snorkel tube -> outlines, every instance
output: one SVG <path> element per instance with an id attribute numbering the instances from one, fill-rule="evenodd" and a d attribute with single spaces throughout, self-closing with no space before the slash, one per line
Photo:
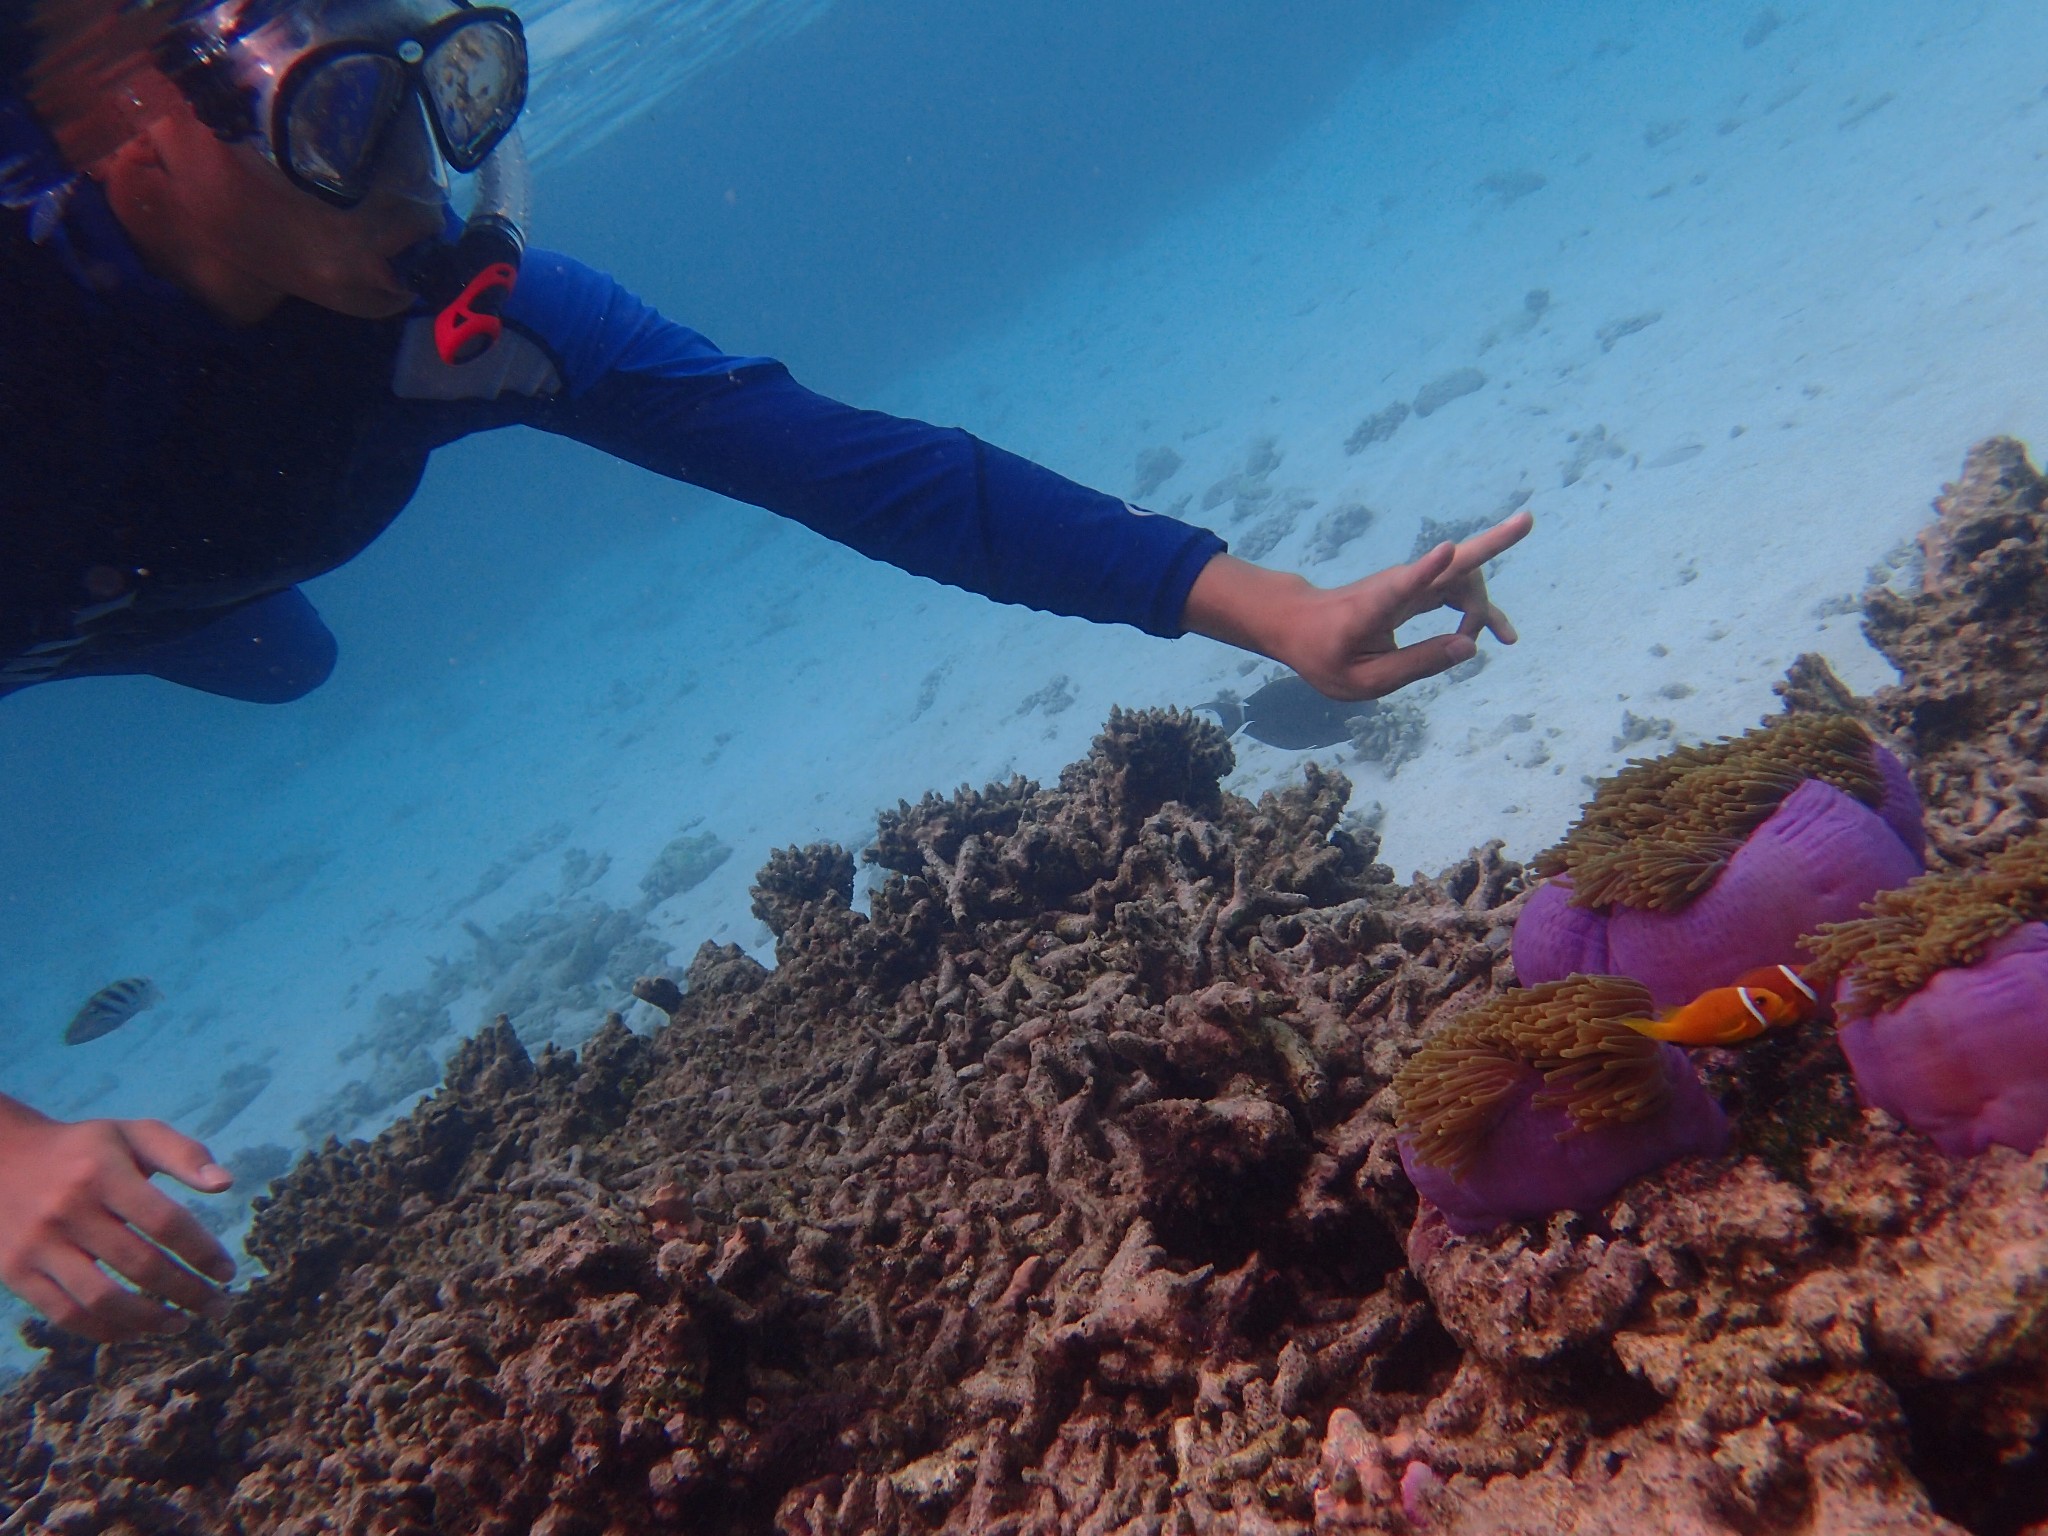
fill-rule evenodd
<path id="1" fill-rule="evenodd" d="M 475 205 L 455 242 L 434 249 L 410 264 L 413 287 L 433 313 L 434 338 L 438 356 L 448 367 L 474 362 L 489 351 L 502 333 L 502 309 L 517 283 L 531 204 L 529 170 L 518 132 L 512 131 L 475 171 Z"/>

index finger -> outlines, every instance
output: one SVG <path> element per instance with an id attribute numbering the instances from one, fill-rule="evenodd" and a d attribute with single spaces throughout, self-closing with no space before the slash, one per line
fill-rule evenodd
<path id="1" fill-rule="evenodd" d="M 1459 543 L 1448 567 L 1438 578 L 1439 583 L 1451 583 L 1468 576 L 1527 536 L 1533 527 L 1533 515 L 1525 510 L 1516 513 L 1490 528 Z"/>

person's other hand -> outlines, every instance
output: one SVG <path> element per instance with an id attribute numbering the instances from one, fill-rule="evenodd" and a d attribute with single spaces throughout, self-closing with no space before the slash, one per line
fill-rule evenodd
<path id="1" fill-rule="evenodd" d="M 1461 543 L 1444 543 L 1412 562 L 1386 569 L 1340 588 L 1320 589 L 1298 576 L 1266 570 L 1226 555 L 1215 556 L 1194 583 L 1183 620 L 1185 628 L 1264 654 L 1287 665 L 1325 695 L 1345 701 L 1378 698 L 1470 659 L 1482 631 L 1509 645 L 1518 639 L 1513 625 L 1487 594 L 1484 565 L 1527 535 L 1534 525 L 1530 513 L 1521 512 Z M 1401 645 L 1394 634 L 1402 624 L 1441 607 L 1460 612 L 1460 623 L 1448 633 Z"/>
<path id="2" fill-rule="evenodd" d="M 191 1212 L 150 1183 L 150 1174 L 163 1172 L 204 1193 L 220 1193 L 233 1181 L 200 1143 L 158 1120 L 57 1121 L 0 1096 L 0 1281 L 57 1326 L 105 1344 L 184 1330 L 193 1315 L 218 1316 L 228 1304 L 222 1286 L 236 1271 L 229 1254 Z M 117 1283 L 109 1269 L 133 1282 L 136 1291 Z"/>

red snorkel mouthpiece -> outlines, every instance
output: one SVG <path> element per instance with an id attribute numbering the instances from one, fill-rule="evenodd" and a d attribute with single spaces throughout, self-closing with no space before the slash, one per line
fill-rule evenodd
<path id="1" fill-rule="evenodd" d="M 476 361 L 493 347 L 503 332 L 502 309 L 518 283 L 520 252 L 517 240 L 503 231 L 473 224 L 449 254 L 446 278 L 428 298 L 432 305 L 449 286 L 461 284 L 436 310 L 433 322 L 435 346 L 442 363 L 453 367 Z"/>
<path id="2" fill-rule="evenodd" d="M 414 266 L 414 285 L 432 315 L 435 347 L 441 362 L 452 367 L 474 362 L 488 353 L 503 333 L 503 310 L 516 285 L 525 247 L 524 231 L 531 206 L 525 159 L 516 132 L 508 136 L 478 169 L 476 205 L 456 242 L 433 252 Z"/>
<path id="3" fill-rule="evenodd" d="M 444 364 L 455 366 L 476 360 L 491 348 L 502 333 L 501 308 L 517 282 L 517 269 L 508 263 L 496 262 L 477 275 L 434 319 L 435 348 Z"/>

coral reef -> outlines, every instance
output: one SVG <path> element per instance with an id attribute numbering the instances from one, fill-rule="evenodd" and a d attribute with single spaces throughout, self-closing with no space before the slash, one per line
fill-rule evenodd
<path id="1" fill-rule="evenodd" d="M 1269 477 L 1282 461 L 1283 455 L 1275 438 L 1264 437 L 1254 441 L 1248 450 L 1243 468 L 1229 473 L 1206 489 L 1199 503 L 1203 511 L 1210 511 L 1228 501 L 1231 505 L 1231 521 L 1242 522 L 1261 510 L 1274 493 Z"/>
<path id="2" fill-rule="evenodd" d="M 1345 440 L 1344 447 L 1347 454 L 1354 455 L 1373 445 L 1390 439 L 1411 414 L 1411 408 L 1407 401 L 1397 401 L 1365 417 Z"/>
<path id="3" fill-rule="evenodd" d="M 1937 518 L 1920 536 L 1925 562 L 1921 591 L 1906 597 L 1880 585 L 1865 592 L 1865 634 L 1902 674 L 1900 684 L 1880 690 L 1870 703 L 1873 722 L 1900 741 L 1915 763 L 1916 783 L 1933 810 L 1927 826 L 1937 863 L 1965 864 L 2035 830 L 2048 807 L 2048 556 L 2048 482 L 2030 465 L 2024 446 L 2006 437 L 1980 443 L 1968 456 L 1960 478 L 1935 503 Z"/>
<path id="4" fill-rule="evenodd" d="M 1349 739 L 1357 761 L 1377 761 L 1390 779 L 1403 764 L 1420 754 L 1428 731 L 1428 717 L 1421 705 L 1409 699 L 1375 700 L 1350 718 L 1348 729 Z"/>
<path id="5" fill-rule="evenodd" d="M 217 1325 L 114 1350 L 31 1328 L 47 1359 L 0 1397 L 0 1532 L 311 1536 L 311 1532 L 984 1536 L 1687 1531 L 1702 1536 L 2034 1536 L 2048 1514 L 2048 1150 L 1953 1158 L 1878 1110 L 1858 1111 L 1833 1040 L 1809 1030 L 1692 1058 L 1734 1120 L 1729 1148 L 1646 1172 L 1600 1208 L 1458 1237 L 1402 1170 L 1392 1082 L 1407 1063 L 1505 992 L 1527 875 L 1491 845 L 1437 877 L 1395 884 L 1335 776 L 1314 768 L 1254 805 L 1221 790 L 1230 747 L 1189 715 L 1115 715 L 1089 755 L 1048 788 L 1020 781 L 899 806 L 865 855 L 887 873 L 866 914 L 850 907 L 852 855 L 828 846 L 777 852 L 755 886 L 779 964 L 707 944 L 679 986 L 645 987 L 673 1016 L 649 1037 L 610 1021 L 573 1056 L 496 1025 L 456 1052 L 441 1090 L 372 1142 L 331 1143 L 279 1179 L 249 1242 L 268 1267 Z M 2017 765 L 1996 700 L 1918 762 L 1945 864 L 1979 869 L 1970 752 Z M 1967 599 L 1935 558 L 1929 639 Z M 1982 619 L 1987 647 L 2038 622 L 2038 610 Z M 1909 667 L 1892 706 L 1941 686 Z M 1816 703 L 1829 694 L 1810 666 L 1793 688 Z M 1833 699 L 1882 724 L 1888 704 Z"/>
<path id="6" fill-rule="evenodd" d="M 1599 1212 L 1462 1239 L 1418 1204 L 1398 1158 L 1391 1080 L 1426 1041 L 1501 992 L 1523 871 L 1487 848 L 1439 878 L 1398 886 L 1343 823 L 1344 782 L 1317 769 L 1253 806 L 1220 790 L 1230 749 L 1192 716 L 1120 716 L 1054 789 L 1017 781 L 891 811 L 867 856 L 891 872 L 866 916 L 850 909 L 851 856 L 828 845 L 777 852 L 755 886 L 779 967 L 708 944 L 667 1000 L 673 1020 L 650 1038 L 608 1023 L 580 1053 L 529 1054 L 503 1023 L 462 1047 L 440 1092 L 372 1143 L 330 1144 L 280 1181 L 249 1243 L 269 1268 L 215 1330 L 101 1352 L 38 1330 L 50 1358 L 0 1400 L 1 1529 L 61 1532 L 619 1532 L 997 1533 L 1560 1529 L 1849 1530 L 2012 1530 L 2039 1518 L 2048 1163 L 2003 1151 L 1960 1165 L 1879 1124 L 1785 1115 L 1780 1071 L 1720 1074 L 1779 1142 L 1652 1171 Z"/>
<path id="7" fill-rule="evenodd" d="M 1178 472 L 1183 463 L 1181 456 L 1169 446 L 1161 445 L 1144 450 L 1137 457 L 1136 480 L 1132 496 L 1134 500 L 1144 500 Z"/>
<path id="8" fill-rule="evenodd" d="M 1636 761 L 1600 785 L 1567 839 L 1536 861 L 1552 879 L 1532 898 L 1517 927 L 1514 956 L 1521 981 L 1530 985 L 1578 972 L 1625 974 L 1647 984 L 1659 1007 L 1675 1007 L 1754 968 L 1803 960 L 1802 937 L 1825 923 L 1850 918 L 1877 892 L 1902 884 L 1920 871 L 1919 806 L 1903 767 L 1850 716 L 1788 715 L 1735 739 Z"/>
<path id="9" fill-rule="evenodd" d="M 1509 1221 L 1566 1209 L 1597 1210 L 1629 1180 L 1683 1155 L 1719 1153 L 1728 1143 L 1728 1124 L 1679 1047 L 1658 1043 L 1622 1021 L 1650 1017 L 1654 1007 L 1646 988 L 1624 977 L 1576 976 L 1500 996 L 1449 1023 L 1411 1057 L 1394 1078 L 1401 1161 L 1412 1181 L 1459 1235 L 1485 1232 Z"/>
<path id="10" fill-rule="evenodd" d="M 1470 517 L 1440 520 L 1427 516 L 1423 517 L 1411 546 L 1409 559 L 1417 559 L 1445 542 L 1460 542 L 1489 528 L 1497 520 L 1481 514 Z"/>
<path id="11" fill-rule="evenodd" d="M 713 832 L 693 832 L 686 829 L 663 848 L 641 880 L 640 887 L 648 906 L 657 905 L 694 888 L 708 878 L 731 857 L 732 849 Z"/>
<path id="12" fill-rule="evenodd" d="M 1455 1534 L 1518 1530 L 1854 1533 L 2018 1532 L 2048 1518 L 2041 1421 L 2048 1404 L 2048 1336 L 2040 1326 L 2048 1262 L 2048 1158 L 2003 1152 L 1963 1165 L 1872 1120 L 1851 1143 L 1813 1148 L 1791 1179 L 1754 1162 L 1677 1164 L 1653 1194 L 1618 1201 L 1600 1225 L 1560 1216 L 1541 1235 L 1513 1226 L 1484 1241 L 1439 1242 L 1423 1227 L 1410 1242 L 1416 1273 L 1464 1358 L 1410 1444 L 1446 1481 L 1456 1500 L 1432 1529 Z M 1562 1373 L 1579 1391 L 1529 1396 L 1526 1384 Z"/>
<path id="13" fill-rule="evenodd" d="M 1269 480 L 1283 458 L 1276 439 L 1266 437 L 1253 441 L 1241 470 L 1231 472 L 1209 486 L 1200 500 L 1204 513 L 1229 502 L 1231 523 L 1238 524 L 1257 518 L 1245 532 L 1233 540 L 1233 548 L 1247 558 L 1257 559 L 1269 553 L 1296 528 L 1301 514 L 1316 505 L 1316 496 L 1301 488 L 1276 488 Z"/>

